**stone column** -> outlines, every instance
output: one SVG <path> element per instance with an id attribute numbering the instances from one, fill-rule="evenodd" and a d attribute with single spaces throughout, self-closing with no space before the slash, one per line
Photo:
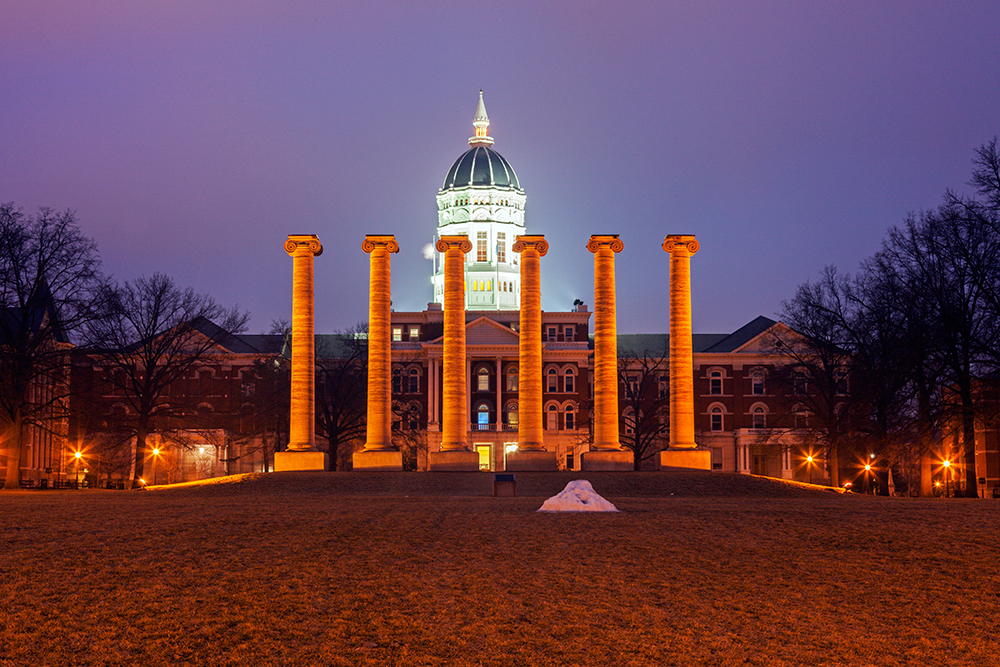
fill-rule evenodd
<path id="1" fill-rule="evenodd" d="M 288 451 L 275 453 L 275 471 L 306 470 L 326 470 L 328 461 L 327 453 L 316 450 L 315 439 L 315 356 L 313 259 L 322 253 L 323 249 L 317 235 L 290 235 L 284 245 L 286 251 L 293 259 L 292 339 L 291 360 L 290 424 Z"/>
<path id="2" fill-rule="evenodd" d="M 478 471 L 478 454 L 469 450 L 467 445 L 468 421 L 468 396 L 465 334 L 466 330 L 464 268 L 465 254 L 473 248 L 466 235 L 440 236 L 436 246 L 438 251 L 444 253 L 444 284 L 443 363 L 442 384 L 443 394 L 441 426 L 442 435 L 441 451 L 429 453 L 429 468 L 433 471 Z"/>
<path id="3" fill-rule="evenodd" d="M 583 470 L 620 470 L 625 471 L 634 469 L 634 457 L 631 452 L 622 450 L 619 440 L 618 367 L 616 315 L 615 254 L 623 251 L 623 243 L 617 235 L 592 235 L 586 249 L 594 254 L 594 277 L 595 303 L 594 326 L 595 336 L 594 369 L 594 443 L 590 451 L 581 455 L 581 466 Z"/>
<path id="4" fill-rule="evenodd" d="M 694 439 L 694 407 L 691 305 L 690 259 L 699 249 L 699 244 L 693 235 L 667 235 L 663 243 L 663 249 L 670 254 L 670 387 L 670 448 L 659 453 L 661 466 L 711 469 L 711 457 L 709 449 L 698 449 Z"/>
<path id="5" fill-rule="evenodd" d="M 521 235 L 516 238 L 511 251 L 520 253 L 520 275 L 521 295 L 519 331 L 519 371 L 520 372 L 518 450 L 507 455 L 507 470 L 556 470 L 556 452 L 547 452 L 544 441 L 543 418 L 543 395 L 540 287 L 540 258 L 547 253 L 549 243 L 540 235 Z"/>
<path id="6" fill-rule="evenodd" d="M 391 443 L 392 410 L 391 405 L 391 269 L 390 265 L 391 253 L 398 253 L 398 244 L 393 235 L 367 235 L 361 248 L 370 255 L 370 277 L 368 355 L 367 417 L 366 425 L 367 435 L 364 451 L 353 454 L 353 466 L 355 470 L 381 471 L 386 470 L 402 470 L 402 455 Z"/>

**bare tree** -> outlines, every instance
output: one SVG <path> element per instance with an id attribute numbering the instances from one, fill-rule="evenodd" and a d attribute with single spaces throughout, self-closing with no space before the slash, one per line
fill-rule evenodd
<path id="1" fill-rule="evenodd" d="M 181 418 L 189 419 L 196 414 L 196 406 L 178 401 L 169 389 L 202 363 L 217 346 L 227 344 L 232 336 L 245 330 L 248 316 L 237 309 L 225 309 L 208 296 L 195 293 L 191 288 L 181 289 L 166 275 L 158 273 L 108 287 L 104 317 L 90 323 L 89 340 L 95 351 L 95 362 L 108 370 L 104 380 L 120 395 L 129 412 L 118 425 L 136 438 L 135 478 L 142 477 L 145 461 L 148 457 L 147 438 L 154 430 L 167 431 L 170 424 Z"/>
<path id="2" fill-rule="evenodd" d="M 342 467 L 342 459 L 352 454 L 356 444 L 364 441 L 366 433 L 367 401 L 367 324 L 359 323 L 354 326 L 330 336 L 323 337 L 317 345 L 317 366 L 316 399 L 318 432 L 328 440 L 330 464 L 332 471 Z"/>
<path id="3" fill-rule="evenodd" d="M 666 437 L 669 432 L 669 395 L 668 390 L 669 358 L 668 350 L 665 345 L 661 351 L 644 350 L 640 351 L 619 349 L 618 360 L 618 383 L 623 389 L 620 394 L 620 444 L 632 452 L 634 470 L 641 470 L 642 462 L 657 455 L 667 444 Z"/>
<path id="4" fill-rule="evenodd" d="M 26 216 L 11 203 L 0 204 L 0 439 L 5 442 L 7 461 L 4 489 L 19 488 L 24 429 L 31 426 L 50 430 L 67 415 L 70 384 L 68 380 L 70 336 L 92 318 L 100 290 L 100 263 L 95 243 L 80 232 L 73 211 L 58 213 L 43 207 L 36 216 Z"/>

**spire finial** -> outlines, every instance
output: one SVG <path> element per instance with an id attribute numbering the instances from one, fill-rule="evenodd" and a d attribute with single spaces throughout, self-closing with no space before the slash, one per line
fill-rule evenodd
<path id="1" fill-rule="evenodd" d="M 488 135 L 489 120 L 483 99 L 483 91 L 480 89 L 478 103 L 473 123 L 474 127 L 474 136 L 469 139 L 470 146 L 490 146 L 495 142 Z"/>

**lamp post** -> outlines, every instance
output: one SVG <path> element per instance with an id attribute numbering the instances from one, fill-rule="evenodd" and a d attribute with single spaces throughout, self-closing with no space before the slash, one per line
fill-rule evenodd
<path id="1" fill-rule="evenodd" d="M 156 467 L 157 459 L 160 453 L 159 448 L 154 448 L 152 454 L 153 452 L 152 479 L 152 483 L 155 487 L 156 483 Z"/>
<path id="2" fill-rule="evenodd" d="M 865 469 L 865 491 L 866 495 L 870 493 L 870 480 L 871 463 L 866 463 L 864 467 Z"/>
<path id="3" fill-rule="evenodd" d="M 76 475 L 76 488 L 79 489 L 80 485 L 80 465 L 82 457 L 82 451 L 78 450 L 74 452 Z"/>
<path id="4" fill-rule="evenodd" d="M 945 470 L 946 486 L 945 498 L 950 497 L 950 490 L 951 468 L 951 464 L 950 460 L 945 459 L 942 464 Z"/>
<path id="5" fill-rule="evenodd" d="M 809 471 L 809 483 L 812 484 L 813 482 L 813 467 L 814 459 L 811 454 L 806 458 Z"/>

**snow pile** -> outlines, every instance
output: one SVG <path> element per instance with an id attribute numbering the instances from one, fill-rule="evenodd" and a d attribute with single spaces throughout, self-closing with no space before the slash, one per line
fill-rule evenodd
<path id="1" fill-rule="evenodd" d="M 564 490 L 558 494 L 546 500 L 537 512 L 618 512 L 617 508 L 594 491 L 590 482 L 586 480 L 575 480 L 568 483 Z"/>

